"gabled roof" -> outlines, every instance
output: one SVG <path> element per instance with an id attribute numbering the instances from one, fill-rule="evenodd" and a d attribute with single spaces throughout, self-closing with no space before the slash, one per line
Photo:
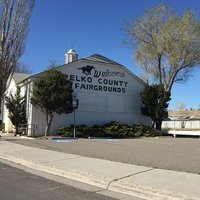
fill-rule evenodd
<path id="1" fill-rule="evenodd" d="M 79 59 L 82 60 L 89 61 L 98 62 L 110 64 L 117 65 L 123 66 L 122 65 L 108 58 L 98 54 L 94 54 L 90 56 L 85 58 Z"/>
<path id="2" fill-rule="evenodd" d="M 14 73 L 13 75 L 13 79 L 15 82 L 17 84 L 26 79 L 30 76 L 32 76 L 30 74 L 18 73 Z"/>
<path id="3" fill-rule="evenodd" d="M 98 54 L 94 54 L 90 56 L 87 56 L 89 57 L 79 59 L 76 61 L 65 64 L 62 65 L 55 68 L 56 69 L 58 69 L 62 67 L 69 66 L 74 63 L 77 62 L 83 61 L 90 62 L 103 63 L 113 65 L 117 65 L 121 67 L 126 71 L 133 77 L 139 81 L 140 83 L 145 84 L 145 82 L 129 70 L 124 66 L 123 65 L 116 62 L 108 58 Z M 31 80 L 29 79 L 37 77 L 47 71 L 49 70 L 45 70 L 45 71 L 39 73 L 31 76 L 28 76 L 25 80 L 24 78 L 21 82 L 28 80 Z"/>
<path id="4" fill-rule="evenodd" d="M 83 61 L 88 61 L 97 62 L 115 65 L 124 66 L 108 58 L 98 54 L 94 54 L 85 58 L 78 59 L 78 60 L 74 62 L 76 62 Z M 28 76 L 20 81 L 20 82 L 24 82 L 22 81 L 29 78 L 33 78 L 36 77 L 41 74 L 42 74 L 48 70 L 46 70 L 44 71 L 39 73 L 31 76 L 31 75 Z M 65 64 L 64 64 L 55 68 L 55 69 L 59 69 L 61 67 L 72 64 L 73 63 L 75 63 L 73 62 Z"/>

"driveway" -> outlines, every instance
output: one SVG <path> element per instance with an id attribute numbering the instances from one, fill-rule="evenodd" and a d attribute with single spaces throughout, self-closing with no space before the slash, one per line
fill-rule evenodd
<path id="1" fill-rule="evenodd" d="M 161 137 L 156 138 L 127 139 L 105 140 L 107 139 L 81 139 L 73 140 L 66 142 L 56 142 L 50 139 L 40 139 L 40 138 L 32 140 L 20 139 L 8 139 L 15 143 L 22 144 L 34 147 L 47 149 L 85 156 L 90 157 L 132 164 L 156 168 L 174 170 L 200 174 L 200 138 L 183 138 Z"/>

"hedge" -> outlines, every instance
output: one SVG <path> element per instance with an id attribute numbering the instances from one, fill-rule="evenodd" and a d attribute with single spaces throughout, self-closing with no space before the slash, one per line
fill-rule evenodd
<path id="1" fill-rule="evenodd" d="M 153 129 L 148 126 L 141 125 L 137 125 L 133 124 L 134 125 L 121 124 L 115 121 L 112 121 L 112 122 L 105 124 L 101 126 L 99 125 L 95 125 L 91 127 L 87 127 L 84 125 L 80 125 L 76 126 L 76 137 L 85 138 L 101 137 L 118 138 L 129 138 L 148 137 L 153 137 L 158 136 L 159 133 L 154 129 Z M 58 129 L 57 135 L 68 137 L 73 137 L 73 125 L 66 127 L 62 127 Z"/>

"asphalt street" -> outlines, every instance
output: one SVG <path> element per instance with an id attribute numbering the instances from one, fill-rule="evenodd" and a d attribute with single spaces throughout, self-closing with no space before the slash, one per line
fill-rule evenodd
<path id="1" fill-rule="evenodd" d="M 41 200 L 69 200 L 116 200 L 116 198 L 107 197 L 103 195 L 92 192 L 85 191 L 74 187 L 47 179 L 24 171 L 20 169 L 15 168 L 8 165 L 0 162 L 0 199 L 3 200 Z"/>
<path id="2" fill-rule="evenodd" d="M 15 140 L 8 140 L 15 143 L 22 144 L 34 147 L 47 149 L 85 156 L 90 157 L 103 159 L 120 162 L 156 168 L 187 172 L 200 174 L 200 138 L 184 138 L 160 137 L 157 138 L 151 138 L 129 139 L 114 140 L 110 139 L 82 139 L 74 140 L 66 142 L 56 142 L 51 140 L 51 138 L 47 139 L 40 139 L 40 138 L 32 140 L 19 139 Z"/>

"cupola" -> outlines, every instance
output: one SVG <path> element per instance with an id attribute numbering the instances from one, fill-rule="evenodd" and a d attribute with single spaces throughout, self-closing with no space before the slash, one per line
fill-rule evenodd
<path id="1" fill-rule="evenodd" d="M 70 49 L 65 55 L 65 64 L 67 64 L 78 60 L 78 55 L 74 49 Z"/>

